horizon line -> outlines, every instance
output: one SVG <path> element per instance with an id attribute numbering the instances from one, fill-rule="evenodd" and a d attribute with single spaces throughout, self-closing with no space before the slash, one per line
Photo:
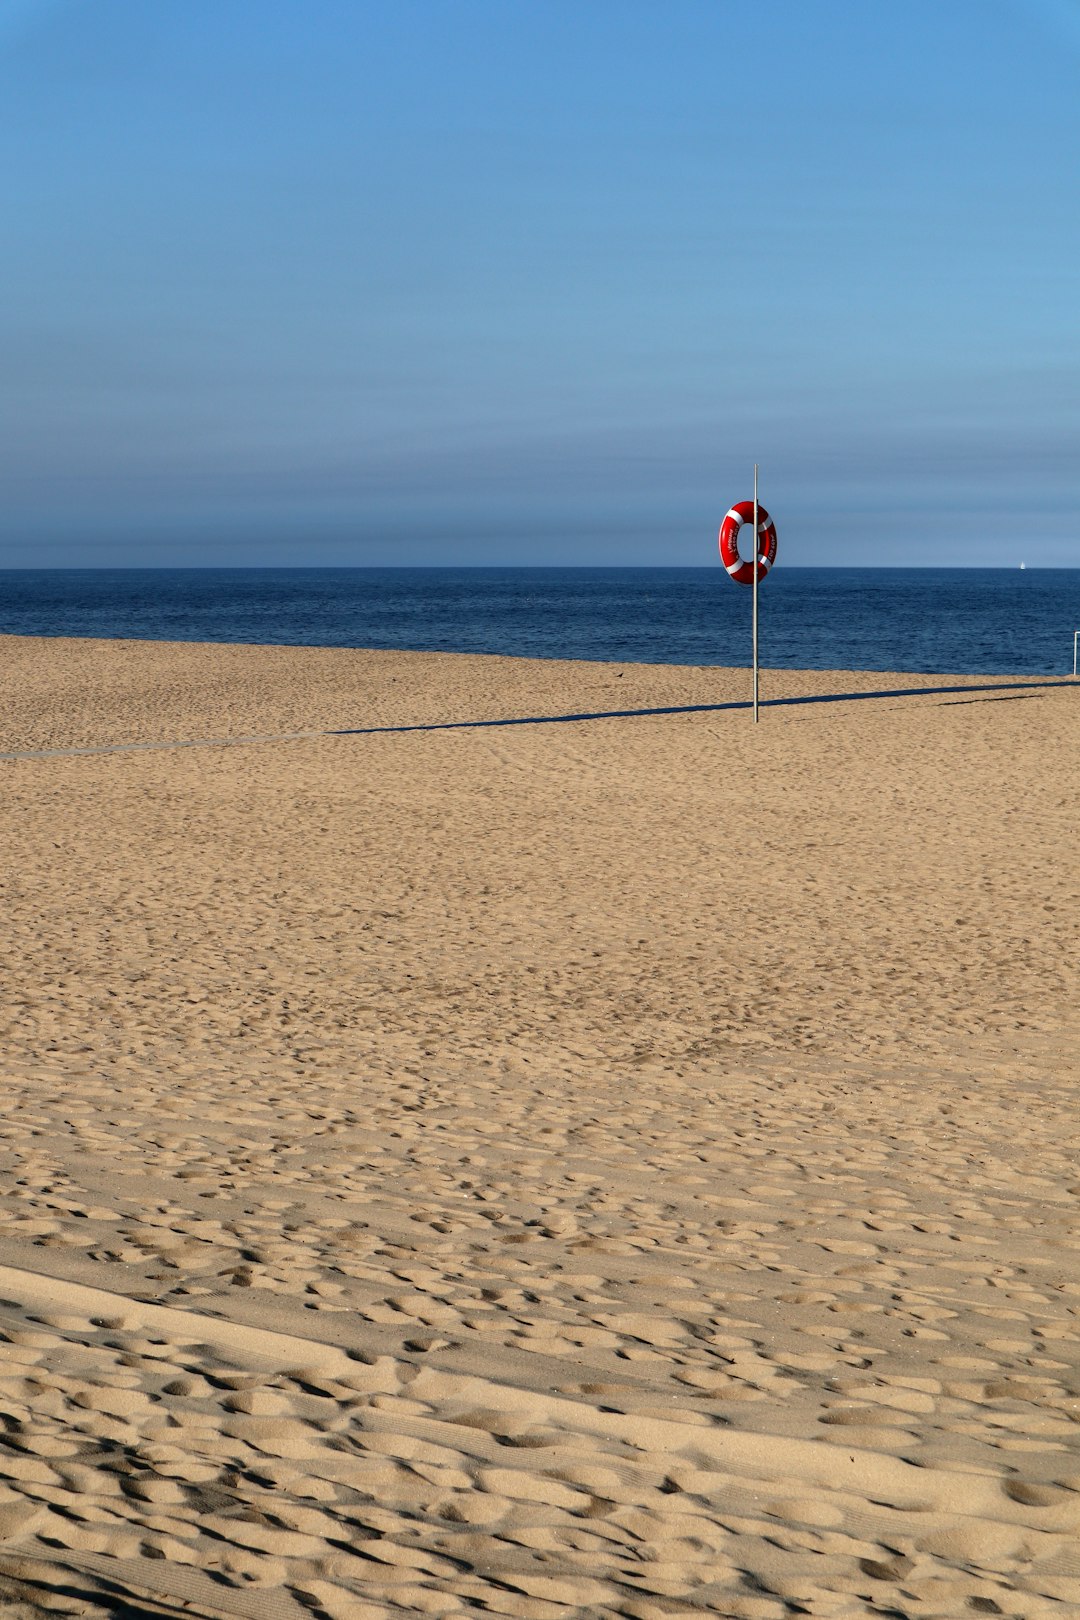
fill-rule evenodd
<path id="1" fill-rule="evenodd" d="M 0 574 L 23 573 L 199 572 L 288 571 L 306 572 L 381 571 L 422 572 L 475 571 L 569 572 L 626 571 L 687 571 L 724 573 L 721 563 L 646 563 L 222 563 L 0 564 Z M 932 563 L 924 564 L 867 563 L 855 564 L 817 563 L 785 564 L 782 572 L 828 571 L 875 572 L 907 572 L 916 573 L 974 571 L 1016 572 L 1080 572 L 1080 558 L 1073 564 Z"/>

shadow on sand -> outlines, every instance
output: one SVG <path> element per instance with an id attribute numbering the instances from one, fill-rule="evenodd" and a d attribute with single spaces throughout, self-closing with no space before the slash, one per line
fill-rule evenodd
<path id="1" fill-rule="evenodd" d="M 0 752 L 0 763 L 22 760 L 168 750 L 175 748 L 233 747 L 264 743 L 314 739 L 321 737 L 416 733 L 466 729 L 558 724 L 611 719 L 723 712 L 753 708 L 750 699 L 720 703 L 434 722 L 218 738 L 182 739 L 127 743 L 110 743 L 46 749 L 31 749 Z M 810 695 L 763 700 L 762 708 L 988 691 L 997 694 L 1020 687 L 1014 696 L 1037 696 L 1042 690 L 1077 684 L 1067 678 L 1037 682 L 1001 682 L 976 686 L 945 685 Z M 988 698 L 959 697 L 952 702 L 1005 701 L 1000 695 Z"/>
<path id="2" fill-rule="evenodd" d="M 621 718 L 650 717 L 752 709 L 751 700 L 734 700 L 720 703 L 523 716 L 336 729 L 324 734 L 332 736 L 368 735 L 569 723 Z M 761 700 L 760 708 L 786 707 L 877 699 L 918 697 L 987 691 L 997 693 L 1021 687 L 1025 694 L 1074 684 L 1068 677 L 1055 680 L 1036 682 L 996 682 L 983 685 L 948 685 L 911 687 L 852 692 L 816 694 Z M 967 698 L 958 701 L 993 701 Z"/>

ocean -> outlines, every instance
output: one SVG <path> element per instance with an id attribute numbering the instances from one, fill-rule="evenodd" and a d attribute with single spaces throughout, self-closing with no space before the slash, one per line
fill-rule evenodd
<path id="1" fill-rule="evenodd" d="M 733 584 L 719 565 L 711 568 L 413 568 L 0 570 L 0 633 L 450 651 L 566 659 L 746 667 L 751 661 L 751 590 Z M 1071 674 L 1074 629 L 1080 628 L 1080 570 L 777 568 L 760 587 L 760 651 L 762 667 L 1014 675 Z"/>

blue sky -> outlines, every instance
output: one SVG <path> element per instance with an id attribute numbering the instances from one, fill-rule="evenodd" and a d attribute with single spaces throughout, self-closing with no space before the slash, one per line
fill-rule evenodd
<path id="1" fill-rule="evenodd" d="M 0 224 L 6 295 L 0 303 L 0 565 L 712 563 L 723 509 L 749 494 L 754 460 L 779 527 L 781 564 L 1080 564 L 1080 207 L 1080 0 L 207 0 L 0 0 Z"/>

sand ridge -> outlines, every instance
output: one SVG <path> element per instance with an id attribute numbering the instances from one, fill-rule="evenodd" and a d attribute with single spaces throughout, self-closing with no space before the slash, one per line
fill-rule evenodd
<path id="1" fill-rule="evenodd" d="M 980 682 L 967 700 L 939 694 L 773 710 L 755 731 L 739 711 L 482 733 L 298 739 L 219 753 L 139 754 L 5 762 L 5 1117 L 0 1136 L 0 1377 L 6 1402 L 0 1572 L 10 1605 L 76 1601 L 98 1614 L 120 1590 L 160 1613 L 364 1616 L 396 1613 L 830 1615 L 1065 1614 L 1080 1604 L 1080 1396 L 1076 1053 L 1075 687 L 996 695 Z M 14 698 L 2 747 L 70 745 L 614 705 L 632 708 L 745 696 L 746 673 L 304 650 L 4 640 Z M 912 684 L 909 676 L 767 675 L 767 692 L 871 692 Z"/>

